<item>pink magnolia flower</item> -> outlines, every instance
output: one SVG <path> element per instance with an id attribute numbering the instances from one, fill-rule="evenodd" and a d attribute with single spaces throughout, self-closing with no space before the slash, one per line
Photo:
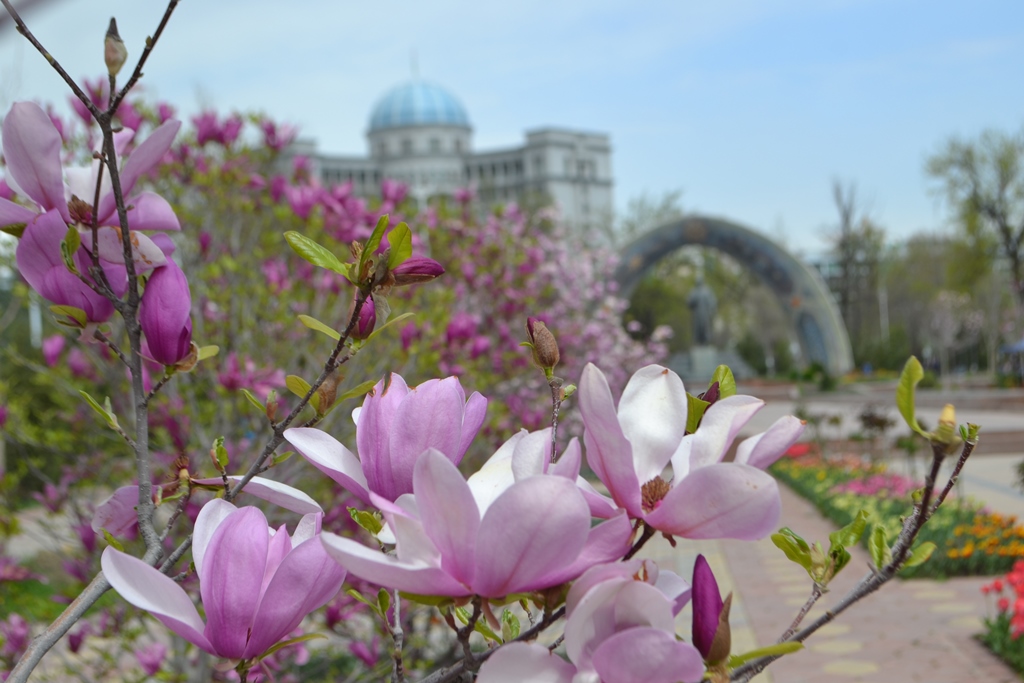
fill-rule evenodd
<path id="1" fill-rule="evenodd" d="M 395 558 L 348 539 L 325 532 L 322 540 L 328 552 L 354 575 L 373 583 L 423 595 L 502 597 L 514 593 L 538 591 L 571 580 L 593 565 L 618 559 L 628 550 L 631 528 L 624 514 L 591 529 L 588 505 L 572 481 L 560 476 L 531 476 L 514 483 L 489 502 L 464 479 L 454 464 L 441 452 L 430 448 L 418 458 L 414 469 L 413 496 L 406 495 L 391 503 L 374 494 L 374 502 L 380 507 L 396 540 Z"/>
<path id="2" fill-rule="evenodd" d="M 727 620 L 724 625 L 725 632 L 719 638 L 719 649 L 724 649 L 724 652 L 713 652 L 713 646 L 721 626 L 720 622 L 725 605 L 720 593 L 716 579 L 705 557 L 699 553 L 694 566 L 692 599 L 693 603 L 692 626 L 692 635 L 694 644 L 705 661 L 719 661 L 728 655 L 728 646 L 731 640 Z"/>
<path id="3" fill-rule="evenodd" d="M 285 437 L 302 456 L 365 503 L 370 504 L 371 491 L 389 502 L 413 490 L 413 470 L 418 457 L 428 448 L 435 448 L 457 466 L 483 423 L 488 401 L 476 391 L 467 399 L 459 378 L 432 379 L 410 390 L 402 376 L 392 372 L 389 377 L 381 380 L 367 396 L 362 407 L 354 411 L 358 457 L 327 433 L 313 428 L 297 428 L 286 430 Z"/>
<path id="4" fill-rule="evenodd" d="M 167 647 L 160 643 L 154 642 L 135 651 L 136 657 L 147 676 L 155 676 L 162 666 L 167 653 Z"/>
<path id="5" fill-rule="evenodd" d="M 327 603 L 339 590 L 347 573 L 327 556 L 319 539 L 321 514 L 305 515 L 291 537 L 283 525 L 276 532 L 270 529 L 262 512 L 254 507 L 238 508 L 218 498 L 204 505 L 195 524 L 193 554 L 206 620 L 205 624 L 185 591 L 172 579 L 138 559 L 108 546 L 100 559 L 105 577 L 121 596 L 135 606 L 148 611 L 178 635 L 211 654 L 230 659 L 250 659 L 259 656 L 295 629 L 306 615 Z"/>
<path id="6" fill-rule="evenodd" d="M 654 563 L 635 561 L 595 567 L 582 576 L 570 590 L 566 602 L 565 647 L 569 662 L 549 652 L 548 648 L 537 644 L 516 643 L 502 647 L 481 668 L 478 682 L 483 683 L 511 683 L 525 680 L 552 683 L 669 683 L 701 681 L 705 667 L 695 646 L 677 640 L 674 630 L 675 616 L 688 599 L 689 588 L 682 579 L 668 572 L 659 573 Z M 636 575 L 646 576 L 646 580 L 637 580 Z"/>
<path id="7" fill-rule="evenodd" d="M 707 409 L 696 433 L 685 435 L 687 400 L 683 383 L 675 373 L 654 364 L 637 371 L 626 385 L 617 411 L 605 375 L 590 363 L 584 368 L 579 391 L 580 410 L 585 426 L 584 437 L 589 465 L 609 490 L 615 506 L 627 510 L 631 518 L 643 520 L 647 525 L 669 534 L 691 538 L 735 538 L 747 540 L 759 539 L 775 529 L 781 508 L 776 481 L 761 470 L 781 455 L 802 433 L 804 423 L 792 417 L 782 418 L 767 431 L 740 444 L 734 464 L 721 462 L 739 430 L 764 403 L 750 396 L 732 396 L 718 401 Z M 661 477 L 670 461 L 672 465 L 671 482 Z"/>
<path id="8" fill-rule="evenodd" d="M 66 340 L 62 334 L 55 334 L 42 340 L 42 351 L 45 363 L 50 367 L 54 367 L 58 362 L 65 346 Z"/>
<path id="9" fill-rule="evenodd" d="M 192 324 L 191 319 L 191 297 L 188 282 L 184 274 L 173 260 L 169 260 L 165 265 L 155 270 L 148 280 L 140 302 L 139 320 L 148 345 L 150 358 L 164 365 L 173 365 L 181 361 L 189 355 L 191 347 Z"/>
<path id="10" fill-rule="evenodd" d="M 394 278 L 394 285 L 400 286 L 423 283 L 435 279 L 445 272 L 443 266 L 436 261 L 427 257 L 411 257 L 390 271 Z"/>
<path id="11" fill-rule="evenodd" d="M 3 152 L 7 161 L 8 181 L 14 190 L 34 202 L 38 208 L 34 210 L 0 198 L 0 225 L 26 223 L 26 235 L 36 228 L 31 223 L 41 215 L 56 212 L 65 225 L 92 223 L 91 204 L 96 188 L 100 162 L 96 159 L 90 167 L 66 169 L 67 185 L 64 181 L 65 170 L 61 163 L 61 136 L 46 113 L 35 103 L 24 102 L 14 104 L 3 123 Z M 128 223 L 132 231 L 133 259 L 137 272 L 143 272 L 163 264 L 167 258 L 162 249 L 147 236 L 134 232 L 138 230 L 177 230 L 181 227 L 167 200 L 151 192 L 131 194 L 139 179 L 150 172 L 161 160 L 169 148 L 180 125 L 178 121 L 168 121 L 151 134 L 130 156 L 121 169 L 120 178 L 128 209 Z M 114 196 L 106 173 L 100 186 L 100 199 L 95 220 L 100 227 L 98 245 L 100 259 L 113 263 L 125 263 Z M 115 135 L 115 147 L 119 156 L 134 136 L 134 131 L 127 130 Z M 85 204 L 72 207 L 71 200 L 76 197 Z"/>

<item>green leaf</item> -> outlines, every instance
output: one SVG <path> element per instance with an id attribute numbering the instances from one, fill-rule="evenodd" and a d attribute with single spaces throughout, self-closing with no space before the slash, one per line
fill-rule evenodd
<path id="1" fill-rule="evenodd" d="M 292 393 L 301 398 L 304 398 L 312 386 L 302 378 L 294 375 L 288 375 L 286 378 L 286 386 Z"/>
<path id="2" fill-rule="evenodd" d="M 310 263 L 319 267 L 327 269 L 342 275 L 351 280 L 349 266 L 343 263 L 329 250 L 313 240 L 295 231 L 287 231 L 285 235 L 285 239 L 297 254 Z"/>
<path id="3" fill-rule="evenodd" d="M 212 448 L 215 455 L 219 471 L 224 472 L 229 464 L 229 456 L 225 446 L 224 447 L 225 437 L 223 436 L 219 436 L 214 440 Z"/>
<path id="4" fill-rule="evenodd" d="M 87 316 L 84 310 L 75 307 L 63 305 L 54 305 L 49 307 L 49 310 L 57 316 L 65 316 L 70 318 L 76 322 L 79 327 L 85 327 L 88 321 Z M 59 323 L 64 324 L 61 320 L 58 320 Z"/>
<path id="5" fill-rule="evenodd" d="M 249 402 L 258 409 L 259 409 L 261 413 L 265 413 L 266 409 L 262 402 L 261 402 L 248 390 L 242 387 L 240 390 Z"/>
<path id="6" fill-rule="evenodd" d="M 384 234 L 389 224 L 389 215 L 385 214 L 381 216 L 370 237 L 367 241 L 360 256 L 357 273 L 357 277 L 362 277 L 366 263 L 372 258 L 379 247 Z"/>
<path id="7" fill-rule="evenodd" d="M 405 222 L 401 222 L 396 227 L 392 229 L 388 236 L 390 247 L 390 254 L 387 265 L 389 269 L 393 269 L 411 257 L 412 253 L 412 235 L 411 231 Z"/>
<path id="8" fill-rule="evenodd" d="M 796 542 L 800 549 L 806 552 L 809 552 L 810 548 L 805 540 L 788 527 L 782 527 L 778 533 L 789 537 Z"/>
<path id="9" fill-rule="evenodd" d="M 377 609 L 377 605 L 366 598 L 360 593 L 356 590 L 352 588 L 347 588 L 344 592 L 354 599 L 364 604 L 373 609 Z"/>
<path id="10" fill-rule="evenodd" d="M 804 648 L 803 643 L 788 641 L 775 644 L 747 652 L 740 655 L 733 655 L 729 657 L 728 663 L 729 667 L 734 668 L 739 666 L 748 661 L 768 656 L 779 656 L 799 651 Z"/>
<path id="11" fill-rule="evenodd" d="M 829 538 L 831 547 L 851 547 L 858 543 L 867 527 L 867 523 L 870 517 L 870 513 L 862 508 L 851 523 L 844 527 L 829 534 Z"/>
<path id="12" fill-rule="evenodd" d="M 687 418 L 686 433 L 694 433 L 697 429 L 705 411 L 711 404 L 690 394 L 687 391 Z"/>
<path id="13" fill-rule="evenodd" d="M 309 633 L 277 643 L 266 651 L 266 652 L 257 658 L 261 660 L 271 655 L 275 652 L 285 647 L 301 642 L 303 642 L 315 639 L 326 639 L 326 635 L 319 633 Z"/>
<path id="14" fill-rule="evenodd" d="M 124 552 L 124 548 L 122 544 L 112 535 L 106 529 L 102 529 L 103 536 L 107 543 L 109 545 L 119 551 Z"/>
<path id="15" fill-rule="evenodd" d="M 896 403 L 900 413 L 909 427 L 915 432 L 927 438 L 927 436 L 918 423 L 915 416 L 915 388 L 924 376 L 924 372 L 920 362 L 916 357 L 911 356 L 906 363 L 900 377 L 896 392 Z"/>
<path id="16" fill-rule="evenodd" d="M 336 398 L 335 405 L 342 401 L 363 396 L 375 386 L 376 382 L 373 380 L 368 380 L 351 389 L 348 390 L 340 395 Z"/>
<path id="17" fill-rule="evenodd" d="M 491 629 L 487 625 L 484 619 L 478 619 L 474 626 L 474 631 L 478 632 L 488 639 L 497 642 L 502 642 L 501 638 Z M 457 607 L 454 611 L 456 616 L 463 625 L 468 625 L 472 614 L 465 607 Z"/>
<path id="18" fill-rule="evenodd" d="M 399 322 L 415 315 L 413 312 L 406 312 L 394 318 L 392 318 L 382 325 L 377 326 L 374 331 L 367 339 L 367 341 L 371 340 L 387 328 Z"/>
<path id="19" fill-rule="evenodd" d="M 296 451 L 287 451 L 281 454 L 277 454 L 273 457 L 272 462 L 274 466 L 278 465 L 284 462 L 294 455 Z"/>
<path id="20" fill-rule="evenodd" d="M 205 346 L 199 347 L 197 354 L 197 362 L 214 357 L 219 353 L 219 346 L 215 345 L 209 345 Z"/>
<path id="21" fill-rule="evenodd" d="M 911 555 L 905 562 L 904 567 L 914 567 L 922 564 L 930 558 L 936 547 L 935 542 L 927 541 L 919 545 L 912 551 Z"/>
<path id="22" fill-rule="evenodd" d="M 501 634 L 503 642 L 508 642 L 518 637 L 520 633 L 520 623 L 518 618 L 510 610 L 506 609 L 502 611 L 500 619 L 501 629 Z"/>
<path id="23" fill-rule="evenodd" d="M 73 274 L 78 275 L 79 272 L 73 258 L 74 252 L 71 247 L 66 238 L 60 242 L 60 250 L 62 259 L 67 270 Z M 80 236 L 78 236 L 77 230 L 71 227 L 68 232 L 74 232 L 78 239 L 80 245 Z"/>
<path id="24" fill-rule="evenodd" d="M 841 571 L 851 560 L 851 555 L 845 547 L 838 546 L 834 548 L 830 548 L 829 555 L 833 562 L 831 572 L 826 578 L 829 580 Z"/>
<path id="25" fill-rule="evenodd" d="M 377 602 L 381 615 L 386 615 L 387 611 L 389 610 L 391 602 L 391 598 L 387 590 L 383 588 L 380 588 L 377 596 Z"/>
<path id="26" fill-rule="evenodd" d="M 810 573 L 813 565 L 809 550 L 808 548 L 801 548 L 799 544 L 791 537 L 781 533 L 771 534 L 771 539 L 774 544 L 784 552 L 788 559 L 798 564 Z"/>
<path id="27" fill-rule="evenodd" d="M 118 422 L 116 416 L 107 408 L 102 405 L 85 391 L 79 390 L 80 394 L 90 406 L 96 412 L 102 417 L 109 427 L 116 430 L 118 427 Z M 105 402 L 109 404 L 109 398 Z"/>
<path id="28" fill-rule="evenodd" d="M 886 536 L 885 528 L 880 524 L 874 526 L 869 542 L 869 548 L 871 556 L 876 568 L 881 569 L 891 561 L 892 557 Z"/>
<path id="29" fill-rule="evenodd" d="M 334 340 L 338 342 L 341 338 L 340 333 L 318 320 L 308 315 L 300 314 L 298 317 L 301 322 L 308 328 L 322 333 Z"/>
<path id="30" fill-rule="evenodd" d="M 66 243 L 67 249 L 72 257 L 77 252 L 81 245 L 81 235 L 77 228 L 72 226 L 68 228 L 64 238 L 64 243 Z"/>
<path id="31" fill-rule="evenodd" d="M 0 231 L 11 235 L 19 239 L 21 238 L 27 226 L 27 223 L 13 223 L 0 227 Z"/>
<path id="32" fill-rule="evenodd" d="M 359 526 L 375 536 L 382 530 L 383 526 L 379 518 L 373 513 L 356 509 L 350 506 L 348 509 L 350 516 Z"/>
<path id="33" fill-rule="evenodd" d="M 736 394 L 737 390 L 736 381 L 730 368 L 725 365 L 719 365 L 714 372 L 709 385 L 717 381 L 719 385 L 720 398 L 726 398 Z"/>

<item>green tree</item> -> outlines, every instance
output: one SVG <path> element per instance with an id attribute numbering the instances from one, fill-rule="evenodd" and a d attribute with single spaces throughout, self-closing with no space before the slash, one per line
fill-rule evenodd
<path id="1" fill-rule="evenodd" d="M 969 251 L 974 257 L 963 264 L 986 273 L 988 262 L 975 263 L 986 252 L 987 245 L 997 244 L 999 252 L 1007 259 L 1014 291 L 1019 303 L 1024 306 L 1024 131 L 1014 135 L 988 129 L 975 140 L 964 140 L 954 137 L 946 142 L 944 148 L 927 161 L 926 172 L 941 183 Z"/>

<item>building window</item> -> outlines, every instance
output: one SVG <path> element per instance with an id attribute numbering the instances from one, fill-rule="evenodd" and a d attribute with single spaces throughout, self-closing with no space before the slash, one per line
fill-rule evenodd
<path id="1" fill-rule="evenodd" d="M 516 160 L 515 163 L 515 168 L 516 174 L 521 176 L 523 173 L 523 165 L 522 160 Z"/>
<path id="2" fill-rule="evenodd" d="M 412 154 L 413 150 L 413 143 L 411 139 L 406 138 L 401 141 L 401 145 L 402 153 L 406 155 Z"/>
<path id="3" fill-rule="evenodd" d="M 440 139 L 436 138 L 430 138 L 430 151 L 435 153 L 441 151 L 441 143 Z"/>
<path id="4" fill-rule="evenodd" d="M 454 141 L 454 149 L 456 153 L 462 153 L 463 149 L 462 140 L 457 138 Z"/>

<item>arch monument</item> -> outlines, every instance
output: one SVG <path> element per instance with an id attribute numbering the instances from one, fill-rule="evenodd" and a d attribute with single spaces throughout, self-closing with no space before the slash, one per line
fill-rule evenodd
<path id="1" fill-rule="evenodd" d="M 680 247 L 693 245 L 713 248 L 733 258 L 756 275 L 778 298 L 798 339 L 804 359 L 810 363 L 817 362 L 833 376 L 840 376 L 853 368 L 853 359 L 849 337 L 837 308 L 825 284 L 817 272 L 805 265 L 769 239 L 749 229 L 725 220 L 700 216 L 689 216 L 652 230 L 627 245 L 621 252 L 621 261 L 616 272 L 621 294 L 628 297 L 649 267 Z"/>

